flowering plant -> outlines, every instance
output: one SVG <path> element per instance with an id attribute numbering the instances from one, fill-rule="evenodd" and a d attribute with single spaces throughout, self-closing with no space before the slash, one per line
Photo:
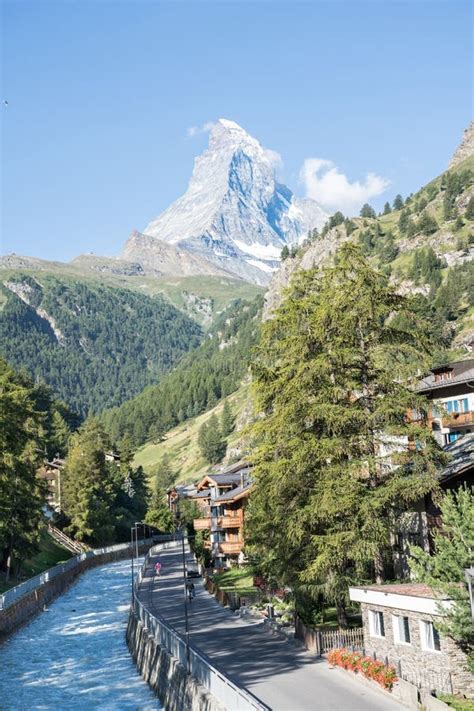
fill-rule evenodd
<path id="1" fill-rule="evenodd" d="M 363 656 L 360 652 L 352 652 L 344 648 L 338 648 L 330 651 L 327 656 L 328 663 L 334 666 L 338 666 L 356 673 L 360 673 L 367 678 L 375 681 L 387 690 L 391 690 L 397 679 L 395 667 L 373 659 L 367 656 Z"/>

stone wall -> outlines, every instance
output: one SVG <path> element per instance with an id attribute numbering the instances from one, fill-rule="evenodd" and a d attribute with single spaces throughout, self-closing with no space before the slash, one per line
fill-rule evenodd
<path id="1" fill-rule="evenodd" d="M 449 638 L 444 636 L 440 636 L 440 651 L 427 651 L 422 649 L 421 643 L 420 620 L 431 621 L 435 626 L 440 617 L 432 615 L 361 603 L 363 621 L 365 649 L 366 653 L 373 655 L 382 660 L 388 659 L 389 663 L 394 664 L 403 678 L 421 687 L 450 692 L 450 684 L 454 693 L 459 693 L 474 699 L 474 677 L 467 669 L 467 658 L 459 647 Z M 410 644 L 395 642 L 392 615 L 409 617 Z M 369 621 L 369 610 L 380 611 L 384 614 L 385 638 L 371 636 Z"/>
<path id="2" fill-rule="evenodd" d="M 13 633 L 23 624 L 40 612 L 53 600 L 73 584 L 79 575 L 91 568 L 118 560 L 130 558 L 130 549 L 127 545 L 124 548 L 99 554 L 95 556 L 78 561 L 77 565 L 49 580 L 22 597 L 6 608 L 0 611 L 0 642 Z M 145 553 L 149 546 L 139 546 L 140 554 Z"/>
<path id="3" fill-rule="evenodd" d="M 129 650 L 141 675 L 153 690 L 167 711 L 226 711 L 210 693 L 209 693 L 194 679 L 190 676 L 182 665 L 168 653 L 166 649 L 160 646 L 154 638 L 137 618 L 135 614 L 131 612 L 126 633 L 126 637 Z"/>

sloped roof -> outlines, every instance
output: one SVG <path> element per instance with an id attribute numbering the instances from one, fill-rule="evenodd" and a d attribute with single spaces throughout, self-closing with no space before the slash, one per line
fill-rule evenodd
<path id="1" fill-rule="evenodd" d="M 418 392 L 427 392 L 433 390 L 441 389 L 466 382 L 474 380 L 474 359 L 469 359 L 464 361 L 459 361 L 432 369 L 432 373 L 419 381 L 417 388 Z M 436 374 L 444 371 L 452 371 L 452 377 L 447 380 L 441 380 L 437 381 L 435 378 Z"/>
<path id="2" fill-rule="evenodd" d="M 443 450 L 450 455 L 450 460 L 446 466 L 440 471 L 439 477 L 441 482 L 447 481 L 453 477 L 463 473 L 470 469 L 474 469 L 474 433 L 467 433 L 454 442 L 447 445 Z"/>
<path id="3" fill-rule="evenodd" d="M 355 589 L 364 590 L 370 590 L 390 594 L 405 595 L 413 597 L 427 598 L 432 599 L 438 598 L 445 599 L 449 599 L 449 597 L 434 591 L 430 586 L 423 583 L 401 583 L 399 584 L 387 584 L 360 586 L 350 586 Z"/>
<path id="4" fill-rule="evenodd" d="M 249 494 L 253 484 L 252 482 L 246 482 L 243 486 L 239 486 L 228 491 L 213 499 L 213 503 L 218 503 L 235 500 L 243 497 Z"/>

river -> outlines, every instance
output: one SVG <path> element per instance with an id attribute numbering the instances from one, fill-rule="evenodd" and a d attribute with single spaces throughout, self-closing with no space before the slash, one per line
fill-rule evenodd
<path id="1" fill-rule="evenodd" d="M 0 710 L 5 711 L 28 711 L 32 709 L 63 711 L 69 710 L 140 711 L 154 711 L 161 708 L 157 699 L 139 675 L 129 654 L 124 637 L 127 623 L 130 594 L 130 561 L 120 561 L 85 572 L 70 589 L 51 603 L 50 607 L 21 629 L 0 647 Z"/>

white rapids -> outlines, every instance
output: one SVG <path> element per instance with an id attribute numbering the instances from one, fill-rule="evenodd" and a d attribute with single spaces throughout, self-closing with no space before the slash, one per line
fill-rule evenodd
<path id="1" fill-rule="evenodd" d="M 120 561 L 84 573 L 70 589 L 51 603 L 50 607 L 21 629 L 0 647 L 0 710 L 5 711 L 28 711 L 32 709 L 61 711 L 65 710 L 149 711 L 161 708 L 159 702 L 137 671 L 126 646 L 125 637 L 131 588 L 130 561 Z"/>

